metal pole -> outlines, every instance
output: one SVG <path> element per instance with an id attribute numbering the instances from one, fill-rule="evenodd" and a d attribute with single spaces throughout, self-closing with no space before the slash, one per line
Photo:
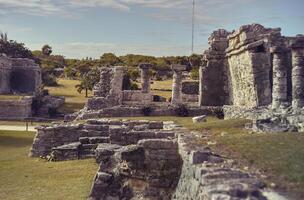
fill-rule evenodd
<path id="1" fill-rule="evenodd" d="M 192 44 L 191 51 L 193 55 L 194 52 L 194 36 L 195 22 L 195 0 L 193 0 L 192 16 Z"/>

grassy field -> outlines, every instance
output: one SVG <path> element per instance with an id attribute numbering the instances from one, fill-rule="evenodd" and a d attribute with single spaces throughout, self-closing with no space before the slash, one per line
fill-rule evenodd
<path id="1" fill-rule="evenodd" d="M 304 199 L 304 133 L 276 133 L 250 134 L 248 131 L 244 130 L 244 126 L 249 120 L 220 120 L 210 117 L 206 123 L 194 124 L 192 122 L 192 118 L 188 117 L 184 118 L 180 117 L 142 117 L 140 118 L 128 118 L 131 119 L 144 119 L 166 121 L 173 121 L 191 130 L 198 131 L 207 136 L 207 140 L 196 141 L 205 145 L 210 141 L 215 144 L 210 147 L 224 156 L 231 157 L 239 161 L 241 167 L 249 167 L 249 169 L 254 170 L 259 169 L 263 174 L 267 175 L 266 182 L 275 182 L 279 189 L 284 190 L 289 190 L 289 194 L 293 195 L 294 192 L 301 196 L 296 198 Z"/>
<path id="2" fill-rule="evenodd" d="M 28 199 L 39 200 L 37 199 L 57 200 L 68 199 L 72 200 L 77 199 L 86 199 L 89 193 L 93 178 L 97 170 L 97 165 L 94 160 L 85 160 L 61 162 L 46 162 L 46 161 L 34 158 L 30 158 L 27 156 L 34 137 L 34 133 L 28 132 L 22 132 L 0 131 L 0 199 L 7 200 Z"/>
<path id="3" fill-rule="evenodd" d="M 85 103 L 87 102 L 87 98 L 85 98 L 84 92 L 81 94 L 78 93 L 75 87 L 80 82 L 77 80 L 58 79 L 59 86 L 55 87 L 46 87 L 51 95 L 59 96 L 63 96 L 67 99 L 66 100 L 65 104 L 58 110 L 64 113 L 72 113 L 78 111 L 83 108 Z M 167 90 L 171 90 L 172 88 L 172 80 L 168 80 L 166 81 L 154 81 L 154 82 L 151 86 L 152 91 L 155 95 L 159 95 L 164 97 L 168 99 L 171 97 L 171 91 L 161 91 L 162 89 Z M 92 92 L 90 90 L 89 92 L 89 96 L 92 96 Z M 159 90 L 154 90 L 157 89 Z"/>
<path id="4" fill-rule="evenodd" d="M 87 98 L 85 97 L 84 90 L 82 94 L 78 93 L 76 88 L 75 87 L 79 82 L 78 80 L 74 80 L 58 79 L 58 82 L 59 86 L 55 87 L 46 87 L 51 95 L 59 96 L 63 96 L 67 99 L 65 99 L 65 103 L 61 109 L 60 107 L 60 111 L 64 113 L 72 113 L 78 111 L 83 108 L 85 103 L 87 102 Z M 92 92 L 89 92 L 89 96 L 92 96 Z"/>
<path id="5" fill-rule="evenodd" d="M 164 81 L 153 81 L 152 85 L 151 83 L 151 88 L 152 92 L 154 95 L 158 95 L 164 97 L 168 100 L 172 95 L 172 80 L 168 80 Z M 167 90 L 169 91 L 166 91 Z"/>
<path id="6" fill-rule="evenodd" d="M 18 100 L 23 97 L 19 95 L 0 95 L 0 100 Z"/>

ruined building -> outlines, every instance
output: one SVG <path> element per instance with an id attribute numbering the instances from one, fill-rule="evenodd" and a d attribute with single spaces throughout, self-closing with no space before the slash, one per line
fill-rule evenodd
<path id="1" fill-rule="evenodd" d="M 39 66 L 33 60 L 24 58 L 11 58 L 4 55 L 0 55 L 0 94 L 28 94 L 32 95 L 37 93 L 39 91 L 41 84 L 41 71 Z"/>
<path id="2" fill-rule="evenodd" d="M 303 107 L 304 89 L 304 84 L 303 80 L 304 72 L 304 36 L 290 37 L 281 36 L 281 28 L 266 28 L 258 24 L 244 25 L 236 31 L 231 32 L 221 29 L 214 32 L 209 39 L 210 48 L 204 52 L 203 59 L 204 63 L 200 71 L 200 106 L 215 106 L 230 105 L 250 108 L 269 105 L 270 103 L 275 108 L 292 103 L 294 108 Z"/>
<path id="3" fill-rule="evenodd" d="M 0 99 L 0 119 L 23 119 L 35 116 L 48 116 L 60 107 L 64 102 L 64 97 L 56 97 L 48 95 L 41 95 L 41 86 L 42 82 L 40 66 L 30 59 L 24 58 L 12 58 L 5 55 L 0 55 L 0 95 L 14 95 L 23 96 L 19 99 Z"/>

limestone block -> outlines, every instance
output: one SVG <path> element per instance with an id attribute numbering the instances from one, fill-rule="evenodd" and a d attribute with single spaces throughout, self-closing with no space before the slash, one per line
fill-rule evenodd
<path id="1" fill-rule="evenodd" d="M 197 123 L 206 122 L 207 120 L 207 116 L 205 115 L 201 115 L 203 116 L 199 116 L 192 118 L 193 123 Z"/>

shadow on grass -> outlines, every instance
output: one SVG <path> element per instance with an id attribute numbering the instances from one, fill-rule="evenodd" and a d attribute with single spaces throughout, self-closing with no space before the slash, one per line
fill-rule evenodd
<path id="1" fill-rule="evenodd" d="M 14 148 L 19 147 L 23 147 L 31 145 L 33 141 L 33 138 L 29 137 L 21 137 L 5 136 L 1 136 L 0 134 L 0 147 L 10 147 Z"/>

